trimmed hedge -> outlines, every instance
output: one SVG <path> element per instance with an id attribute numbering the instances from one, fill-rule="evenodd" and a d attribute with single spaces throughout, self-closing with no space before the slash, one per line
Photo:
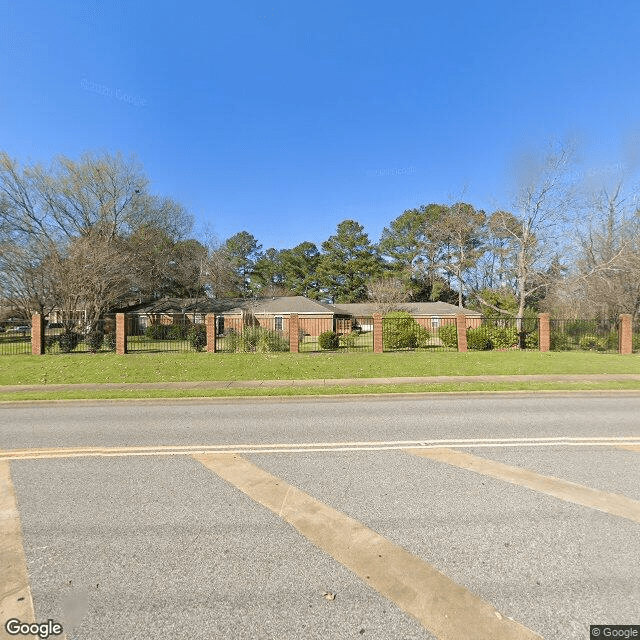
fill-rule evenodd
<path id="1" fill-rule="evenodd" d="M 324 350 L 334 350 L 339 348 L 340 344 L 340 340 L 338 334 L 331 330 L 321 333 L 318 337 L 318 343 L 320 348 Z"/>
<path id="2" fill-rule="evenodd" d="M 454 348 L 458 348 L 458 339 L 457 328 L 456 324 L 446 324 L 448 325 L 441 326 L 438 331 L 438 336 L 442 343 L 445 347 Z"/>
<path id="3" fill-rule="evenodd" d="M 402 349 L 412 349 L 428 346 L 429 341 L 431 336 L 429 331 L 423 327 L 408 312 L 398 311 L 389 313 L 383 319 L 383 344 L 385 349 L 393 350 Z"/>

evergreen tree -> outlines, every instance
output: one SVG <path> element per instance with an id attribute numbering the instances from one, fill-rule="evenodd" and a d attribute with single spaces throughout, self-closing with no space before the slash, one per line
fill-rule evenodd
<path id="1" fill-rule="evenodd" d="M 383 271 L 383 264 L 376 248 L 371 243 L 362 225 L 352 220 L 345 220 L 338 225 L 336 233 L 321 245 L 324 252 L 318 270 L 318 276 L 324 293 L 332 302 L 343 303 L 359 302 L 367 299 L 367 285 L 369 281 L 380 276 Z"/>
<path id="2" fill-rule="evenodd" d="M 318 299 L 320 295 L 320 286 L 317 273 L 321 257 L 317 246 L 311 242 L 306 241 L 290 249 L 281 250 L 281 260 L 287 289 L 294 295 L 305 296 L 312 299 Z"/>
<path id="3" fill-rule="evenodd" d="M 262 255 L 261 251 L 262 247 L 254 236 L 246 231 L 242 231 L 227 239 L 223 246 L 223 250 L 239 280 L 239 286 L 238 295 L 245 296 L 251 295 L 252 291 L 252 277 L 255 271 L 257 262 Z"/>

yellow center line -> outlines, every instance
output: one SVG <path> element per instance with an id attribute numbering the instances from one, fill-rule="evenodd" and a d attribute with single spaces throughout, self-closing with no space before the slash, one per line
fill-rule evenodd
<path id="1" fill-rule="evenodd" d="M 0 461 L 0 626 L 0 637 L 5 637 L 5 622 L 12 618 L 16 618 L 24 622 L 35 623 L 35 616 L 22 540 L 22 535 L 15 491 L 12 483 L 9 463 Z"/>
<path id="2" fill-rule="evenodd" d="M 541 640 L 541 636 L 513 620 L 502 615 L 490 604 L 456 583 L 432 566 L 381 536 L 354 519 L 334 509 L 234 454 L 226 453 L 214 455 L 193 455 L 203 465 L 290 524 L 306 538 L 354 573 L 366 583 L 416 619 L 440 640 Z"/>
<path id="3" fill-rule="evenodd" d="M 516 467 L 459 451 L 445 448 L 435 449 L 407 449 L 408 454 L 431 459 L 521 486 L 567 501 L 640 523 L 640 502 L 625 496 L 594 489 L 550 476 L 546 476 L 523 468 Z"/>
<path id="4" fill-rule="evenodd" d="M 229 452 L 245 454 L 250 453 L 291 453 L 400 450 L 411 448 L 421 449 L 454 447 L 459 448 L 504 447 L 601 446 L 640 446 L 640 436 L 626 436 L 622 437 L 561 437 L 539 438 L 502 438 L 468 439 L 375 441 L 300 443 L 230 444 L 166 445 L 99 447 L 32 448 L 0 450 L 0 461 L 15 460 L 85 457 L 156 456 L 173 455 L 190 455 L 196 453 L 209 453 L 213 454 Z"/>

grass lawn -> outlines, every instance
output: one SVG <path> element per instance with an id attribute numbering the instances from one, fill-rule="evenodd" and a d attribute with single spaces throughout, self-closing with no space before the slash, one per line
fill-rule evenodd
<path id="1" fill-rule="evenodd" d="M 306 354 L 274 353 L 270 354 L 140 353 L 120 356 L 110 353 L 33 356 L 29 355 L 0 356 L 0 385 L 125 382 L 200 381 L 395 377 L 400 376 L 545 374 L 565 374 L 640 373 L 640 356 L 581 352 L 505 352 L 489 351 L 460 353 L 453 352 L 355 353 L 324 353 Z"/>

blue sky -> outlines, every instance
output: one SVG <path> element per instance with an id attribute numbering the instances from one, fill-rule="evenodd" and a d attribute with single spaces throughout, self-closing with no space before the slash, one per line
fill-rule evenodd
<path id="1" fill-rule="evenodd" d="M 47 162 L 59 153 L 74 157 L 89 149 L 136 153 L 152 183 L 152 191 L 178 199 L 190 209 L 200 230 L 206 226 L 222 240 L 244 229 L 254 234 L 264 247 L 286 248 L 307 240 L 321 244 L 344 218 L 357 219 L 376 242 L 384 226 L 406 209 L 432 202 L 467 201 L 489 212 L 509 206 L 508 161 L 520 148 L 570 134 L 578 138 L 585 171 L 597 175 L 613 171 L 640 139 L 640 4 L 631 0 L 435 2 L 326 1 L 322 3 L 243 1 L 224 3 L 157 0 L 153 2 L 77 0 L 52 3 L 7 0 L 0 21 L 0 149 L 19 159 Z"/>

